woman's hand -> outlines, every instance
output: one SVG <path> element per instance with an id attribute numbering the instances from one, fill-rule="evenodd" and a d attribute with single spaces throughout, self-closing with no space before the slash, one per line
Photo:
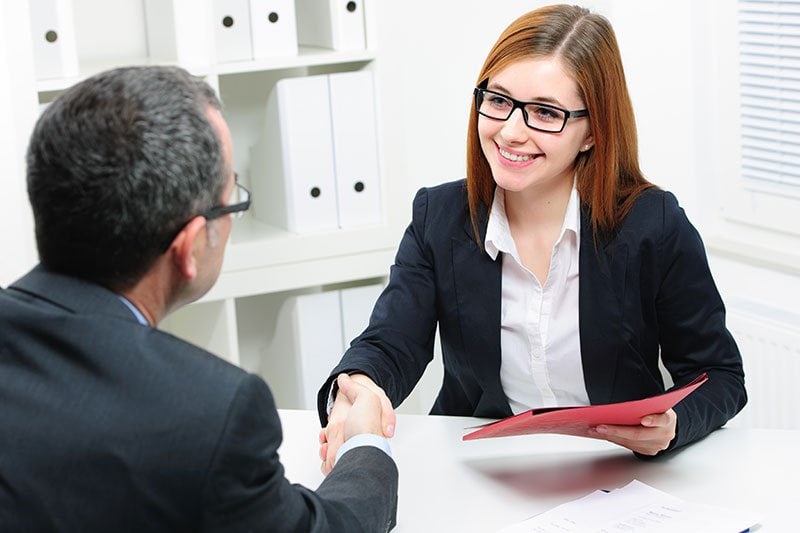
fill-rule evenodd
<path id="1" fill-rule="evenodd" d="M 664 413 L 648 415 L 642 418 L 639 426 L 614 425 L 599 425 L 590 430 L 590 437 L 604 439 L 629 449 L 640 454 L 652 456 L 667 448 L 676 435 L 677 414 L 671 409 Z"/>
<path id="2" fill-rule="evenodd" d="M 321 470 L 326 475 L 333 469 L 337 453 L 340 447 L 353 431 L 354 424 L 348 422 L 353 406 L 352 402 L 343 391 L 339 390 L 328 418 L 328 425 L 320 430 L 319 437 L 320 446 L 319 454 L 322 461 Z M 349 378 L 357 384 L 366 388 L 379 397 L 381 405 L 380 426 L 385 437 L 389 438 L 394 435 L 396 420 L 394 411 L 390 401 L 383 390 L 374 383 L 368 376 L 361 374 L 353 374 Z"/>

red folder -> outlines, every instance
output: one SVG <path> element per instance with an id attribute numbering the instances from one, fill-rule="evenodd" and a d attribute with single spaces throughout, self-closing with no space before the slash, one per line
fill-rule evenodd
<path id="1" fill-rule="evenodd" d="M 541 433 L 554 433 L 588 437 L 589 429 L 600 424 L 617 425 L 638 425 L 642 417 L 667 411 L 708 380 L 708 374 L 704 373 L 688 384 L 663 394 L 639 400 L 591 406 L 563 407 L 533 409 L 501 420 L 467 429 L 477 429 L 463 436 L 461 440 L 467 440 Z"/>

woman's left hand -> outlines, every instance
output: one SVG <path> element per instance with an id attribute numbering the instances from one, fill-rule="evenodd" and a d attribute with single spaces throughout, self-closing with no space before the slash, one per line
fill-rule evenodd
<path id="1" fill-rule="evenodd" d="M 589 431 L 591 437 L 604 439 L 644 455 L 655 455 L 659 452 L 666 449 L 675 436 L 677 416 L 674 410 L 670 409 L 664 413 L 648 415 L 642 418 L 640 425 L 635 426 L 615 425 L 599 425 Z"/>

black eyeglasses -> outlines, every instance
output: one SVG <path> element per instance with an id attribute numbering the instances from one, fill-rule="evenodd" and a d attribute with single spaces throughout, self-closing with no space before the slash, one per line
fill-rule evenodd
<path id="1" fill-rule="evenodd" d="M 209 221 L 232 213 L 237 218 L 241 218 L 245 211 L 249 209 L 251 203 L 250 196 L 250 191 L 238 183 L 238 175 L 235 175 L 236 182 L 227 205 L 215 206 L 204 212 L 199 214 Z"/>
<path id="2" fill-rule="evenodd" d="M 228 214 L 233 214 L 237 218 L 241 218 L 245 211 L 249 209 L 251 203 L 250 196 L 250 191 L 238 183 L 238 175 L 234 174 L 235 180 L 235 185 L 226 205 L 215 206 L 202 213 L 194 216 L 201 216 L 210 221 L 221 217 Z M 185 222 L 181 227 L 175 230 L 166 237 L 162 246 L 162 250 L 166 251 L 172 242 L 186 224 Z"/>
<path id="3" fill-rule="evenodd" d="M 535 130 L 550 133 L 560 133 L 566 125 L 568 119 L 589 116 L 588 109 L 570 111 L 553 105 L 537 102 L 522 102 L 505 95 L 487 89 L 475 88 L 474 92 L 476 109 L 479 114 L 492 119 L 504 121 L 509 119 L 515 109 L 519 108 L 528 127 Z"/>

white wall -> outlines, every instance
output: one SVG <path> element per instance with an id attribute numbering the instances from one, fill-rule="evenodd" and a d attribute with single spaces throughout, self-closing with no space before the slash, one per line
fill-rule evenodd
<path id="1" fill-rule="evenodd" d="M 0 248 L 2 255 L 0 262 L 0 286 L 6 286 L 34 264 L 36 256 L 32 237 L 33 233 L 32 219 L 25 189 L 24 174 L 24 154 L 27 143 L 27 135 L 32 125 L 36 107 L 36 96 L 32 82 L 32 49 L 23 43 L 30 43 L 30 30 L 28 24 L 20 24 L 19 20 L 27 20 L 27 5 L 16 2 L 0 2 L 0 118 L 0 197 Z M 28 60 L 19 60 L 21 55 Z"/>
<path id="2" fill-rule="evenodd" d="M 389 61 L 392 70 L 403 73 L 401 82 L 388 90 L 388 98 L 401 103 L 406 111 L 403 124 L 407 154 L 409 202 L 417 188 L 464 177 L 466 129 L 473 88 L 480 68 L 489 50 L 503 29 L 522 13 L 551 2 L 512 0 L 492 3 L 454 0 L 432 2 L 409 0 L 402 2 L 388 2 L 381 5 L 381 60 L 384 65 Z M 652 181 L 675 192 L 686 206 L 695 212 L 696 196 L 693 167 L 695 159 L 694 128 L 675 122 L 676 109 L 694 102 L 692 71 L 693 47 L 689 0 L 636 2 L 603 0 L 578 3 L 606 15 L 614 25 L 620 45 L 638 122 L 642 168 Z"/>

